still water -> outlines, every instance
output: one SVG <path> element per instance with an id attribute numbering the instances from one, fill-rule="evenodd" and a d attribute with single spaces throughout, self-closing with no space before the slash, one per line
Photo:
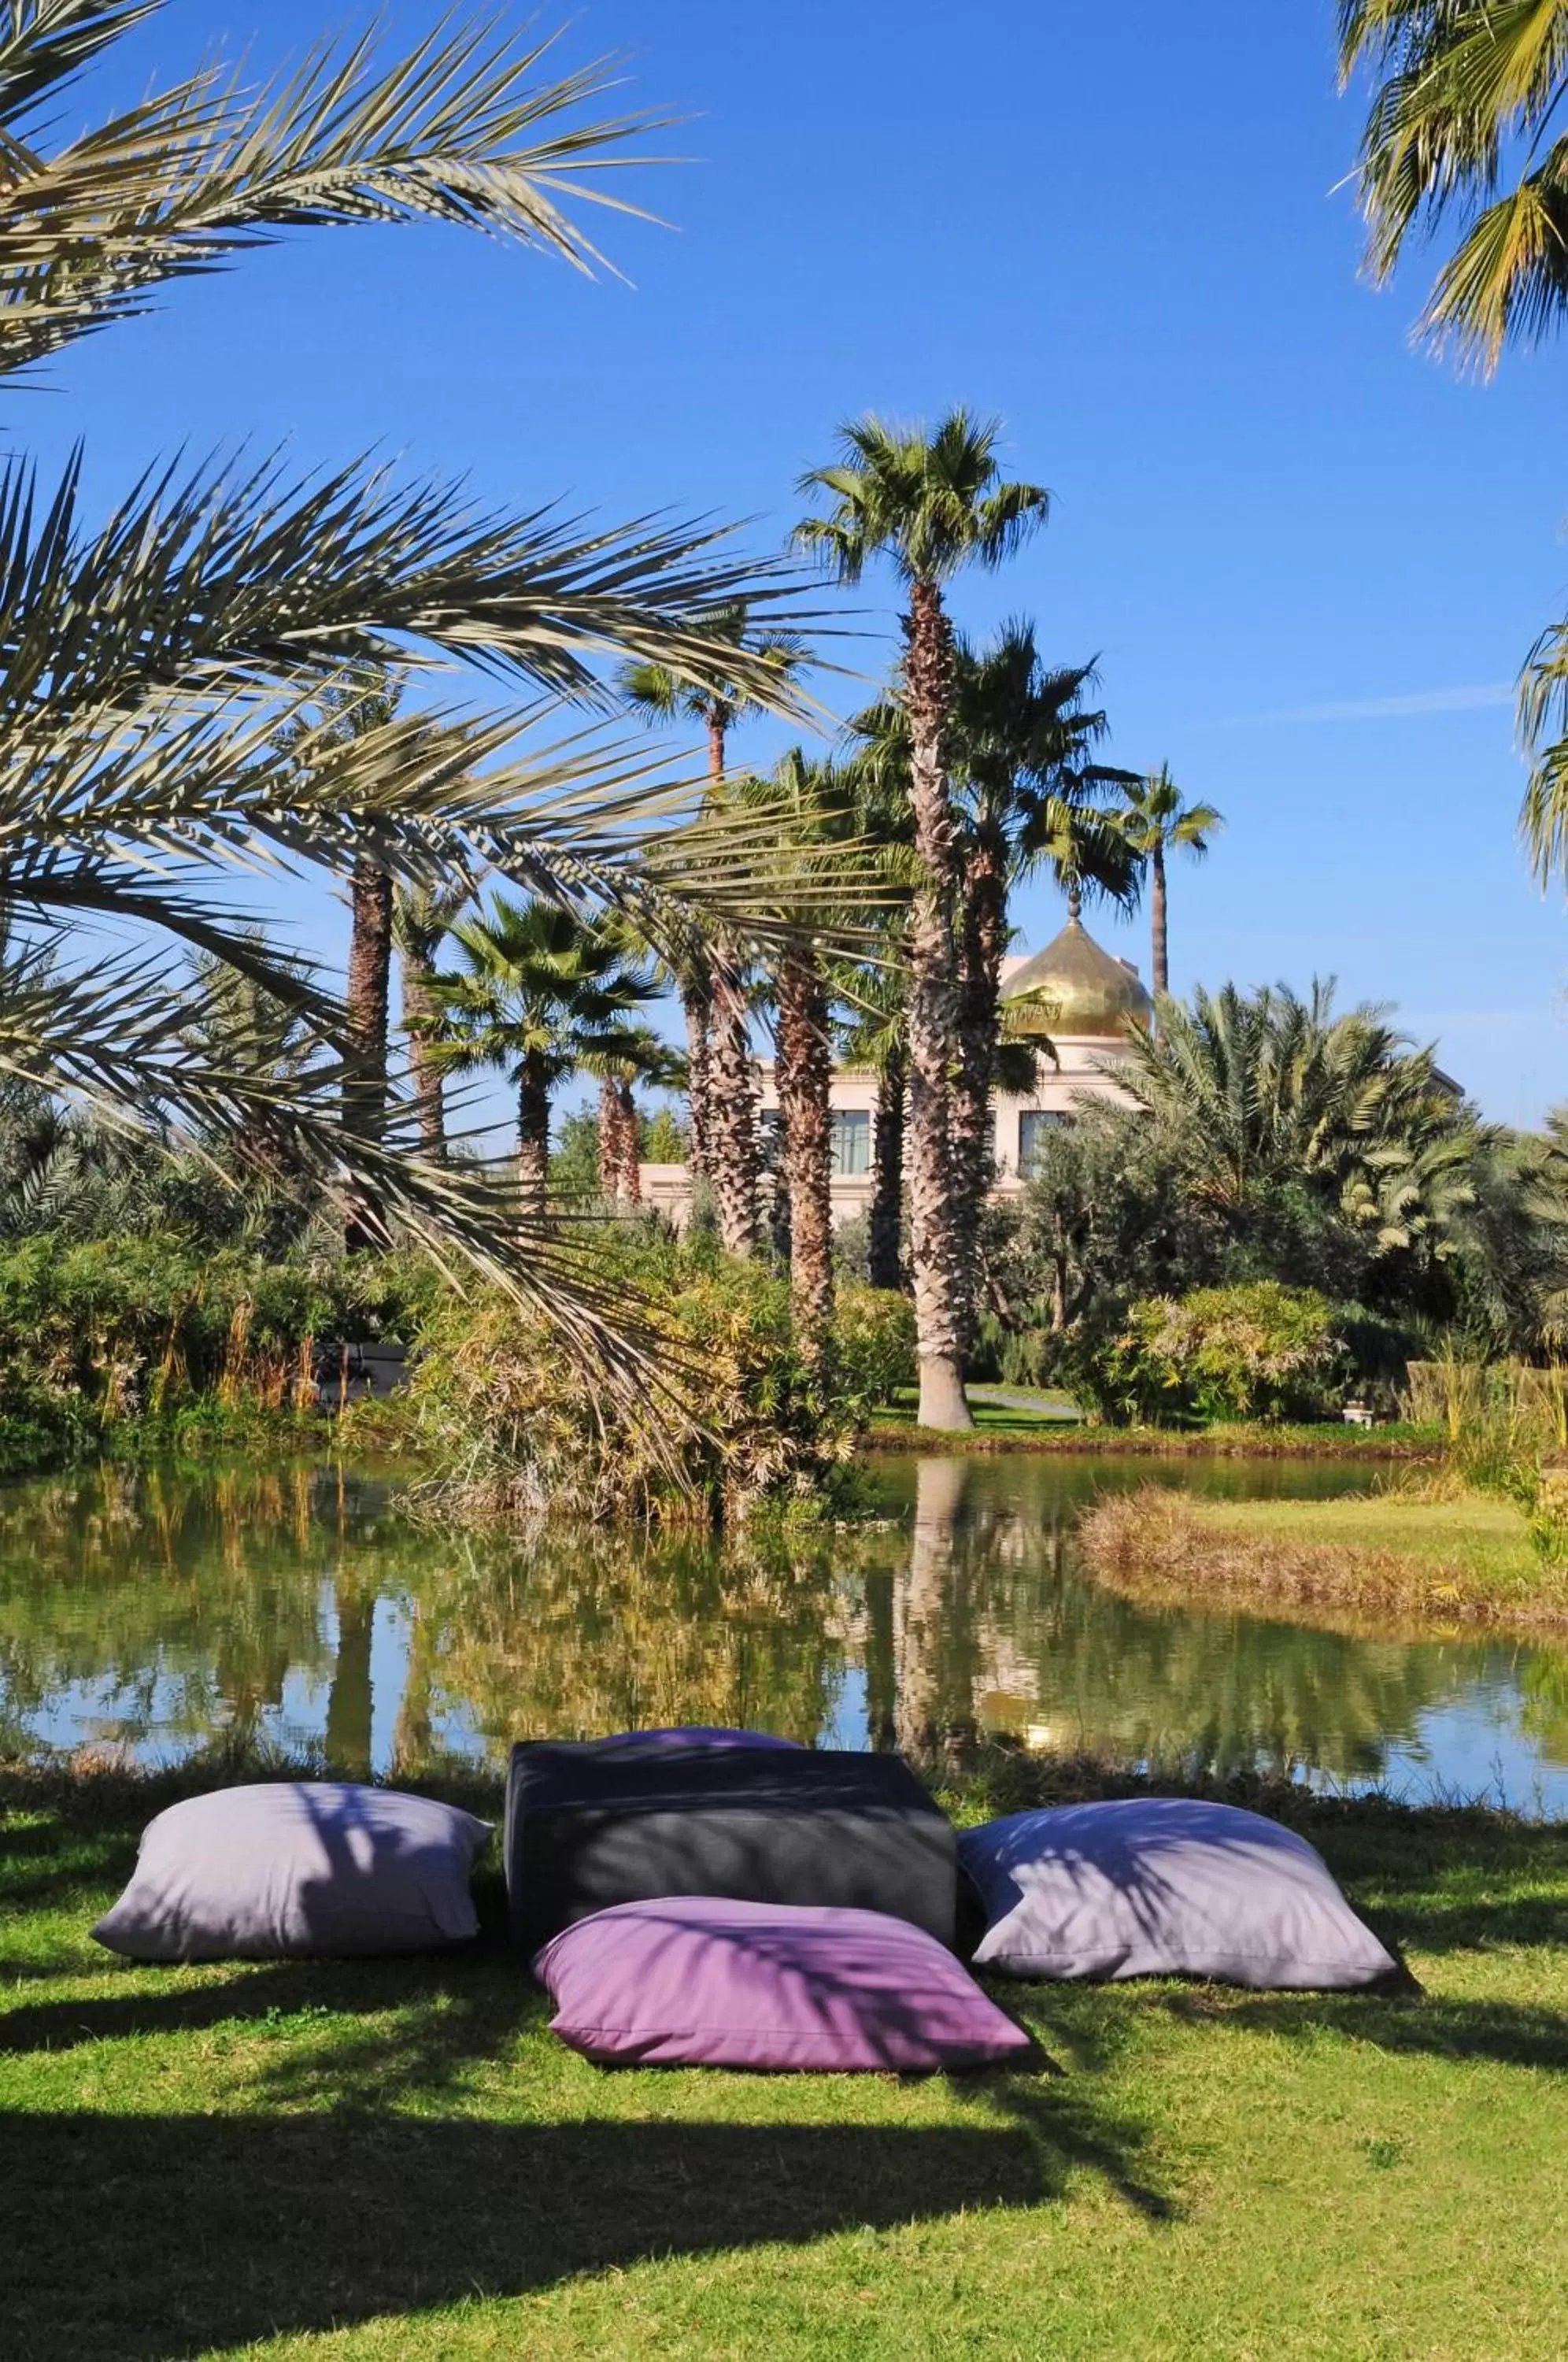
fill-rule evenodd
<path id="1" fill-rule="evenodd" d="M 1218 1770 L 1264 1764 L 1343 1787 L 1381 1781 L 1409 1795 L 1488 1793 L 1528 1810 L 1568 1814 L 1568 1650 L 1461 1634 L 1315 1627 L 1231 1613 L 1139 1605 L 1103 1590 L 1077 1564 L 1073 1536 L 1077 1509 L 1101 1488 L 1150 1478 L 1245 1494 L 1343 1492 L 1365 1476 L 1285 1462 L 1177 1464 L 1014 1458 L 879 1461 L 871 1477 L 886 1523 L 796 1547 L 557 1530 L 525 1538 L 459 1534 L 403 1515 L 392 1479 L 329 1466 L 188 1472 L 114 1469 L 0 1492 L 0 1756 L 93 1750 L 162 1761 L 233 1734 L 320 1754 L 346 1769 L 414 1772 L 454 1757 L 499 1762 L 513 1736 L 591 1735 L 633 1725 L 689 1721 L 745 1723 L 828 1744 L 921 1749 L 993 1729 L 1050 1749 L 1087 1749 Z"/>

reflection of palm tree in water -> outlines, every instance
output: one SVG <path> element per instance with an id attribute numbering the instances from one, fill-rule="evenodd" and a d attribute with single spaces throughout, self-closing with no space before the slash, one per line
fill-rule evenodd
<path id="1" fill-rule="evenodd" d="M 921 1757 L 972 1740 L 974 1734 L 974 1606 L 959 1539 L 968 1469 L 963 1459 L 922 1459 L 917 1471 L 914 1528 L 898 1633 L 896 1728 L 900 1751 Z"/>
<path id="2" fill-rule="evenodd" d="M 340 1565 L 335 1586 L 338 1639 L 326 1716 L 325 1749 L 329 1769 L 350 1777 L 365 1777 L 370 1770 L 372 1708 L 371 1660 L 377 1586 L 373 1577 L 367 1578 L 361 1571 L 348 1572 Z"/>

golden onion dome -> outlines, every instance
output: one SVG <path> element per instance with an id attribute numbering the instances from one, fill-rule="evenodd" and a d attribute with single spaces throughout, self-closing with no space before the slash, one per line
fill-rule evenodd
<path id="1" fill-rule="evenodd" d="M 1006 979 L 1000 992 L 1009 1032 L 1108 1039 L 1121 1038 L 1131 1026 L 1148 1027 L 1154 1004 L 1133 968 L 1101 949 L 1075 917 L 1055 939 Z"/>

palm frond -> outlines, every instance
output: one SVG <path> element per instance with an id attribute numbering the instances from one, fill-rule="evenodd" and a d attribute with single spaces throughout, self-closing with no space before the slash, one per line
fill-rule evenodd
<path id="1" fill-rule="evenodd" d="M 652 127 L 642 113 L 577 120 L 616 83 L 608 61 L 547 81 L 538 75 L 553 39 L 518 47 L 500 17 L 476 23 L 449 15 L 414 50 L 381 70 L 375 37 L 317 48 L 290 79 L 254 90 L 208 72 L 159 94 L 49 159 L 16 150 L 0 252 L 0 370 L 14 370 L 143 306 L 155 284 L 212 269 L 293 228 L 432 218 L 503 235 L 590 270 L 603 259 L 568 207 L 583 204 L 638 212 L 591 178 L 626 162 L 625 143 Z M 118 10 L 93 49 L 127 28 L 137 12 Z M 34 85 L 54 56 L 32 43 Z M 77 28 L 78 54 L 85 58 L 89 20 Z"/>

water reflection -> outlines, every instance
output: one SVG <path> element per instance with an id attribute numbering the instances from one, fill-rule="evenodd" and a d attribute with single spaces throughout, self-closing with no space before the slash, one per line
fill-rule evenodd
<path id="1" fill-rule="evenodd" d="M 889 1462 L 878 1473 L 889 1527 L 795 1547 L 558 1531 L 519 1540 L 430 1531 L 397 1513 L 386 1481 L 334 1468 L 252 1469 L 209 1474 L 114 1469 L 0 1494 L 0 1754 L 93 1747 L 166 1758 L 230 1734 L 309 1750 L 346 1771 L 418 1770 L 455 1756 L 500 1761 L 512 1738 L 691 1719 L 756 1724 L 799 1738 L 951 1753 L 988 1729 L 1055 1749 L 1091 1749 L 1227 1770 L 1258 1763 L 1348 1782 L 1389 1776 L 1409 1788 L 1503 1786 L 1516 1801 L 1568 1809 L 1568 1652 L 1460 1637 L 1390 1637 L 1142 1604 L 1105 1591 L 1079 1570 L 1072 1540 L 1077 1509 L 1100 1486 L 1145 1480 L 1148 1465 L 1024 1459 Z M 1209 1490 L 1342 1489 L 1344 1473 L 1278 1463 L 1166 1470 Z"/>

